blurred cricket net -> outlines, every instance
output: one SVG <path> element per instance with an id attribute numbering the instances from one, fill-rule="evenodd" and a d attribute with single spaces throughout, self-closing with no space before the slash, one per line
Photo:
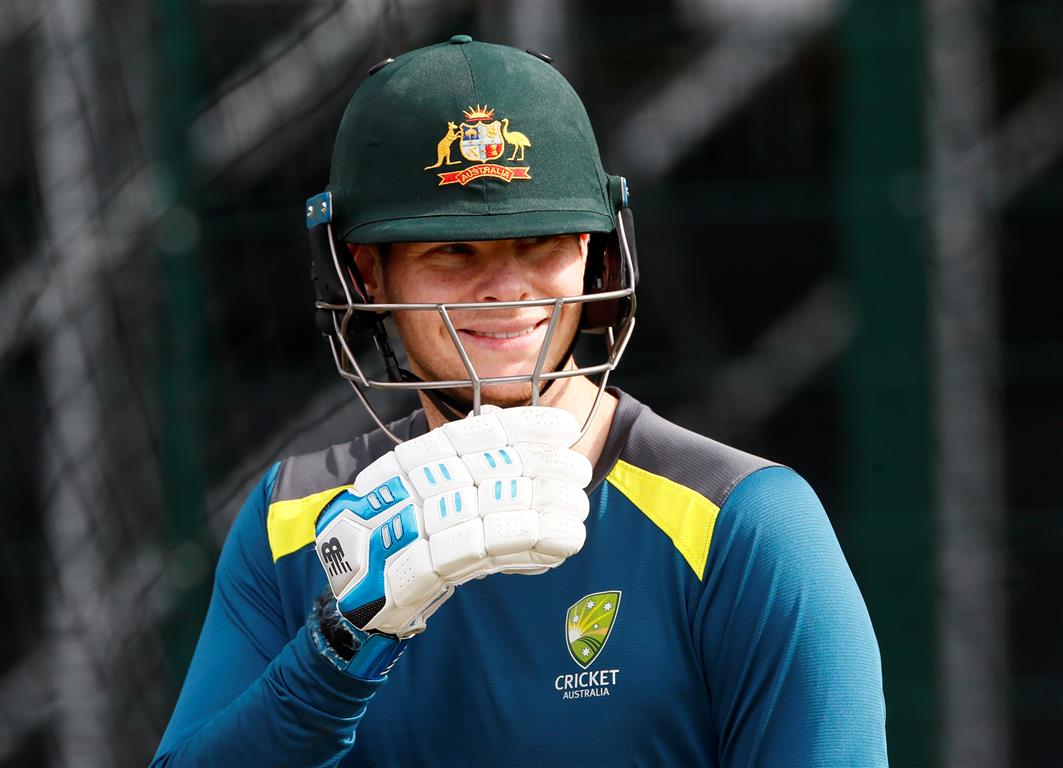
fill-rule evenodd
<path id="1" fill-rule="evenodd" d="M 218 550 L 243 496 L 274 457 L 360 434 L 367 424 L 315 336 L 301 202 L 327 180 L 328 140 L 351 88 L 377 59 L 431 35 L 441 16 L 432 3 L 412 12 L 399 2 L 264 4 L 248 19 L 248 4 L 159 2 L 16 2 L 0 3 L 0 292 L 0 415 L 7 457 L 0 481 L 5 531 L 0 550 L 0 765 L 144 765 L 154 753 L 199 628 Z"/>

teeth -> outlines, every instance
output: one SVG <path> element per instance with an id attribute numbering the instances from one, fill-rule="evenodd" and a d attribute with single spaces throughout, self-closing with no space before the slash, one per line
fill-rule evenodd
<path id="1" fill-rule="evenodd" d="M 530 334 L 534 331 L 536 326 L 533 326 L 523 330 L 510 333 L 493 333 L 473 331 L 475 335 L 491 338 L 502 339 L 511 339 Z"/>

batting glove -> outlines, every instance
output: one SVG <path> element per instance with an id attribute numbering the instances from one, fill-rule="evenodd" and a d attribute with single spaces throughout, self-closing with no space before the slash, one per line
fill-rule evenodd
<path id="1" fill-rule="evenodd" d="M 569 448 L 579 437 L 579 425 L 573 414 L 558 408 L 531 406 L 504 409 L 486 406 L 480 415 L 449 423 L 397 446 L 358 474 L 352 488 L 337 495 L 319 515 L 316 525 L 316 548 L 343 617 L 361 632 L 407 638 L 424 630 L 428 619 L 461 583 L 498 572 L 539 573 L 557 566 L 583 547 L 589 503 L 584 489 L 591 480 L 591 462 Z"/>

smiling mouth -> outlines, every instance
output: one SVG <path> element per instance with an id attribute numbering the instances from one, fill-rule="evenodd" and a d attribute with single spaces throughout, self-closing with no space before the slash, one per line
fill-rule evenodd
<path id="1" fill-rule="evenodd" d="M 467 328 L 461 328 L 462 332 L 478 337 L 496 339 L 512 339 L 532 334 L 548 321 L 547 317 L 525 328 L 509 332 L 493 332 L 483 331 Z"/>
<path id="2" fill-rule="evenodd" d="M 488 338 L 503 339 L 511 339 L 530 334 L 536 329 L 536 325 L 527 329 L 510 333 L 490 333 L 486 332 L 468 331 L 474 335 Z"/>

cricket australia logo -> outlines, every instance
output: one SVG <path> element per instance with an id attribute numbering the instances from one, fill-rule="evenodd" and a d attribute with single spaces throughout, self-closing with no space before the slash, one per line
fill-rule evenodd
<path id="1" fill-rule="evenodd" d="M 554 688 L 561 693 L 562 699 L 579 699 L 611 695 L 610 690 L 618 681 L 619 669 L 587 670 L 601 653 L 611 634 L 620 604 L 621 592 L 617 590 L 588 594 L 567 609 L 565 621 L 565 640 L 570 657 L 585 671 L 558 675 L 554 681 Z"/>
<path id="2" fill-rule="evenodd" d="M 453 143 L 458 140 L 461 155 L 466 161 L 476 164 L 460 170 L 437 173 L 440 179 L 439 186 L 457 183 L 463 186 L 478 178 L 489 177 L 508 183 L 515 179 L 531 180 L 529 167 L 502 165 L 492 162 L 503 158 L 509 144 L 514 148 L 506 161 L 524 161 L 524 151 L 532 146 L 528 136 L 519 131 L 511 130 L 509 118 L 495 119 L 495 111 L 484 106 L 475 106 L 463 111 L 464 120 L 457 126 L 453 121 L 448 122 L 446 135 L 437 143 L 437 160 L 435 164 L 427 166 L 423 170 L 432 170 L 443 166 L 460 165 L 462 161 L 453 159 Z"/>
<path id="3" fill-rule="evenodd" d="M 590 594 L 570 606 L 567 612 L 566 629 L 567 646 L 572 659 L 584 669 L 588 668 L 604 647 L 610 636 L 619 605 L 621 594 L 618 590 Z"/>

